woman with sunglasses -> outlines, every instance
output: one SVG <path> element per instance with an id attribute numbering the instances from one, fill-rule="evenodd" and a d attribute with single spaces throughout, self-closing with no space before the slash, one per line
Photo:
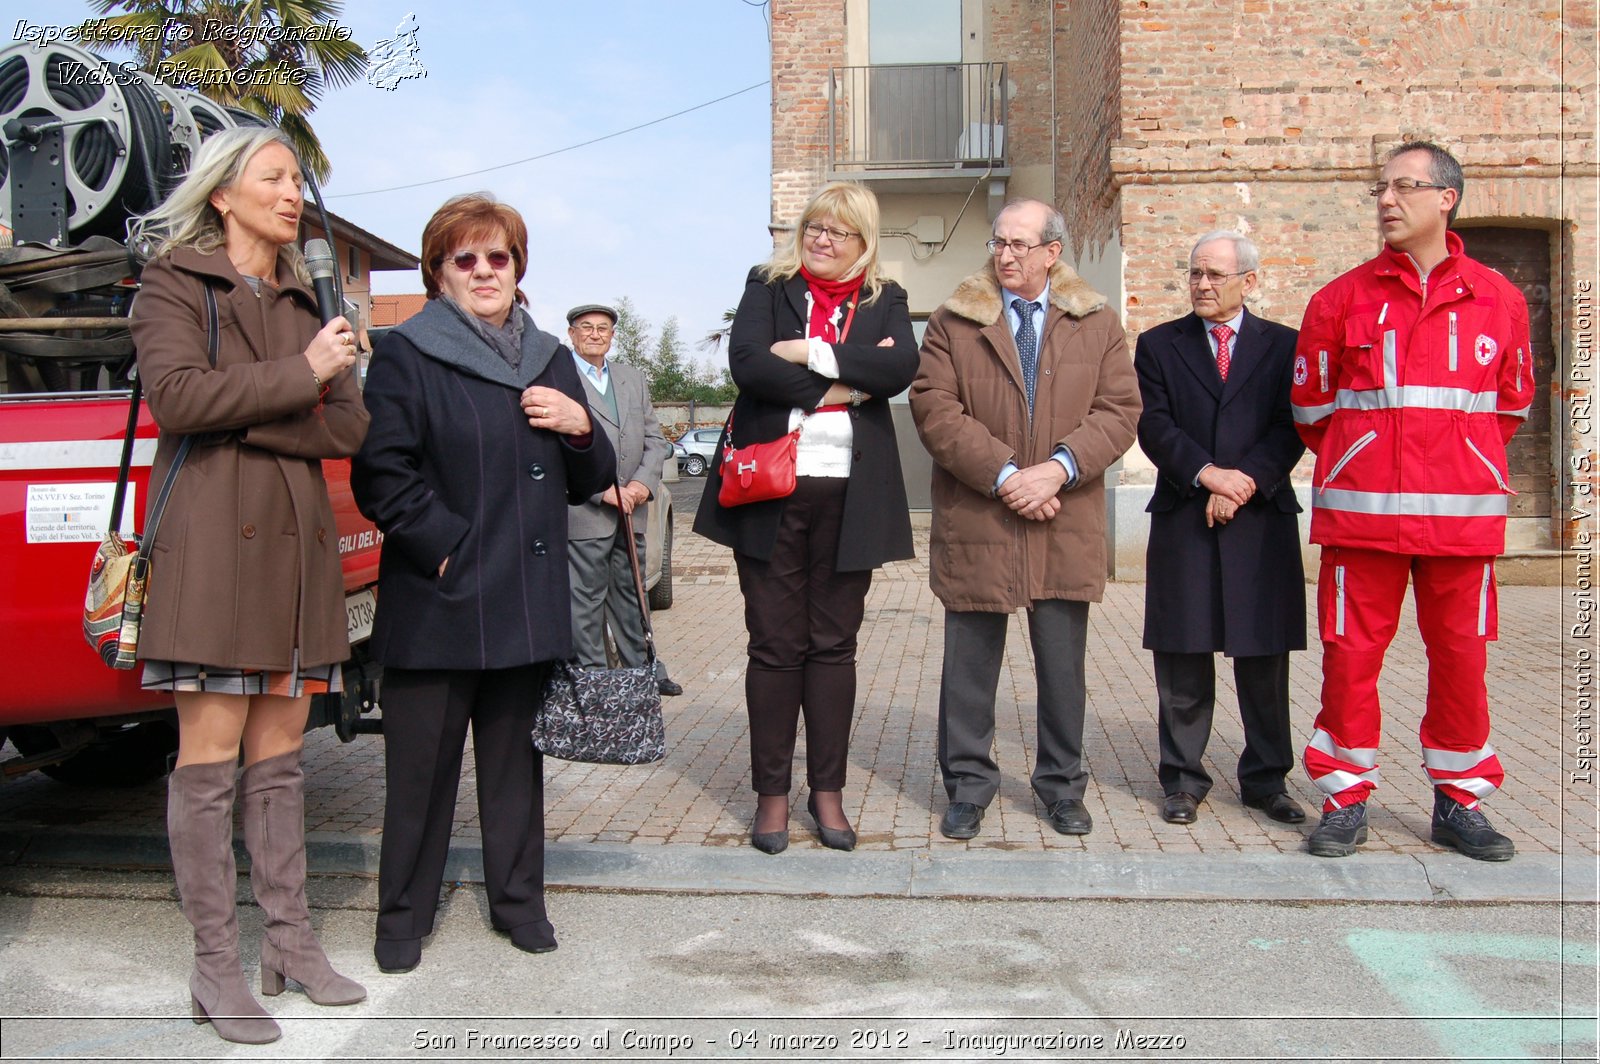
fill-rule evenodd
<path id="1" fill-rule="evenodd" d="M 596 494 L 612 481 L 615 459 L 604 433 L 595 433 L 572 357 L 519 306 L 527 256 L 527 229 L 518 212 L 483 193 L 449 199 L 428 222 L 422 235 L 422 272 L 428 303 L 379 342 L 364 389 L 372 428 L 353 466 L 352 485 L 358 506 L 385 533 L 371 651 L 382 664 L 386 786 L 375 957 L 383 972 L 408 972 L 420 962 L 422 939 L 432 933 L 444 873 L 467 728 L 472 729 L 490 923 L 522 951 L 541 953 L 557 948 L 545 907 L 542 760 L 529 738 L 550 661 L 571 656 L 567 537 L 567 506 Z"/>
<path id="2" fill-rule="evenodd" d="M 852 850 L 857 839 L 842 804 L 856 686 L 856 645 L 873 568 L 913 556 L 908 508 L 888 400 L 910 386 L 920 362 L 903 288 L 883 277 L 878 260 L 878 206 L 872 193 L 856 183 L 827 184 L 807 203 L 792 234 L 768 263 L 752 270 L 732 326 L 729 362 L 739 392 L 719 449 L 777 439 L 799 427 L 795 491 L 786 498 L 728 507 L 719 504 L 723 470 L 715 463 L 693 528 L 735 552 L 749 638 L 746 683 L 756 815 L 751 831 L 752 846 L 773 855 L 787 848 L 792 759 L 801 715 L 805 718 L 808 808 L 824 846 Z"/>

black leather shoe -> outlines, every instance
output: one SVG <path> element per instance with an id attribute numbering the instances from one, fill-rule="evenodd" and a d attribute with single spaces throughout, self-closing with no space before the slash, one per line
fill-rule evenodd
<path id="1" fill-rule="evenodd" d="M 829 828 L 822 823 L 818 815 L 814 796 L 809 796 L 807 808 L 814 821 L 821 840 L 826 847 L 843 851 L 853 851 L 857 841 L 856 833 L 852 828 L 838 829 Z"/>
<path id="2" fill-rule="evenodd" d="M 1477 808 L 1468 808 L 1455 801 L 1436 788 L 1435 793 L 1436 798 L 1431 827 L 1431 838 L 1434 843 L 1453 848 L 1464 855 L 1478 860 L 1493 861 L 1508 861 L 1514 856 L 1515 850 L 1512 840 L 1494 830 L 1483 813 Z"/>
<path id="3" fill-rule="evenodd" d="M 976 804 L 964 802 L 951 802 L 940 822 L 940 833 L 948 838 L 959 840 L 971 839 L 977 835 L 984 815 L 984 809 Z"/>
<path id="4" fill-rule="evenodd" d="M 1176 792 L 1166 796 L 1161 813 L 1163 820 L 1169 823 L 1183 825 L 1196 823 L 1198 802 L 1194 796 L 1184 792 Z"/>
<path id="5" fill-rule="evenodd" d="M 404 974 L 416 968 L 420 962 L 421 952 L 421 938 L 409 939 L 376 939 L 374 947 L 374 956 L 379 969 L 386 974 Z"/>
<path id="6" fill-rule="evenodd" d="M 1092 818 L 1084 803 L 1078 799 L 1062 799 L 1050 805 L 1047 811 L 1047 818 L 1051 826 L 1059 833 L 1066 835 L 1086 835 L 1092 831 Z"/>
<path id="7" fill-rule="evenodd" d="M 1302 823 L 1306 817 L 1304 810 L 1296 801 L 1283 792 L 1280 792 L 1244 802 L 1248 807 L 1264 811 L 1269 818 L 1280 823 L 1291 824 Z"/>
<path id="8" fill-rule="evenodd" d="M 1319 825 L 1308 838 L 1308 849 L 1311 854 L 1324 857 L 1341 857 L 1353 854 L 1357 846 L 1367 841 L 1368 834 L 1366 802 L 1362 802 L 1323 813 Z"/>
<path id="9" fill-rule="evenodd" d="M 549 953 L 557 949 L 557 943 L 552 924 L 547 919 L 533 921 L 510 929 L 508 933 L 514 946 L 522 951 L 535 954 Z"/>
<path id="10" fill-rule="evenodd" d="M 683 688 L 676 682 L 663 676 L 658 682 L 658 691 L 660 695 L 669 697 L 674 696 L 680 696 L 683 692 Z"/>

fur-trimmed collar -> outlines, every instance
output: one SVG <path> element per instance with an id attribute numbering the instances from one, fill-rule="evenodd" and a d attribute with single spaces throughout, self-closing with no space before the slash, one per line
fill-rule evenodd
<path id="1" fill-rule="evenodd" d="M 986 327 L 999 320 L 1003 311 L 1001 295 L 1002 288 L 992 262 L 962 281 L 944 305 L 951 312 Z M 1051 269 L 1049 277 L 1050 302 L 1053 306 L 1072 317 L 1080 319 L 1107 306 L 1107 299 L 1087 284 L 1074 270 L 1059 261 Z"/>

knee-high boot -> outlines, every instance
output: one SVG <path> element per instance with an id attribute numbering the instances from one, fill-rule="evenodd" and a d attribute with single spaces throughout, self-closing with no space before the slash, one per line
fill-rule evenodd
<path id="1" fill-rule="evenodd" d="M 252 996 L 241 970 L 235 899 L 237 885 L 232 843 L 233 800 L 235 793 L 235 761 L 188 765 L 175 768 L 169 779 L 168 829 L 173 868 L 184 914 L 194 929 L 194 966 L 190 979 L 192 1017 L 197 1024 L 210 1020 L 219 1036 L 231 1042 L 259 1044 L 275 1041 L 280 1035 L 279 1027 Z"/>
<path id="2" fill-rule="evenodd" d="M 283 992 L 286 976 L 301 984 L 310 999 L 320 1005 L 349 1005 L 365 1000 L 366 990 L 358 983 L 335 972 L 314 935 L 305 898 L 306 859 L 304 841 L 304 780 L 299 751 L 292 751 L 246 766 L 240 781 L 245 844 L 251 857 L 251 882 L 265 919 L 260 955 L 262 993 L 272 997 Z"/>

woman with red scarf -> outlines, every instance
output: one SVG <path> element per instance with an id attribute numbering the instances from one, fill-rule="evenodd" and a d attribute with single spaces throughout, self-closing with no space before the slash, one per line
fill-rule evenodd
<path id="1" fill-rule="evenodd" d="M 849 851 L 857 840 L 842 803 L 856 685 L 856 640 L 874 567 L 913 555 L 908 508 L 888 400 L 910 386 L 920 362 L 903 288 L 881 275 L 878 259 L 878 206 L 870 190 L 853 183 L 833 183 L 811 197 L 792 234 L 768 263 L 752 270 L 731 329 L 730 372 L 740 391 L 718 452 L 729 447 L 772 441 L 799 428 L 795 490 L 787 497 L 735 506 L 721 505 L 722 469 L 715 462 L 694 525 L 696 531 L 735 550 L 749 638 L 746 694 L 750 725 L 753 787 L 759 799 L 750 839 L 756 848 L 774 855 L 787 847 L 792 764 L 799 718 L 804 712 L 809 810 L 823 845 Z"/>

